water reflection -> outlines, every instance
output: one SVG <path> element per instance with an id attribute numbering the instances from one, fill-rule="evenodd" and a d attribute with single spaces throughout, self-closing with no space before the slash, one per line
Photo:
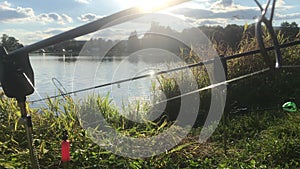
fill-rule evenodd
<path id="1" fill-rule="evenodd" d="M 35 73 L 36 89 L 40 95 L 39 96 L 35 93 L 31 95 L 29 100 L 35 100 L 40 99 L 40 97 L 45 97 L 59 94 L 59 91 L 52 82 L 53 77 L 60 82 L 67 92 L 74 91 L 99 85 L 126 78 L 132 77 L 132 74 L 138 72 L 142 67 L 143 69 L 148 65 L 143 62 L 130 62 L 124 58 L 120 59 L 120 57 L 100 60 L 98 57 L 66 57 L 65 59 L 60 56 L 29 56 Z M 131 82 L 131 86 L 130 89 L 123 84 L 116 85 L 118 92 L 123 93 L 128 92 L 134 95 L 142 93 L 142 94 L 147 96 L 151 84 L 149 80 L 145 81 Z M 92 94 L 100 94 L 104 96 L 109 92 L 110 92 L 115 88 L 111 86 L 106 87 L 79 93 L 71 96 L 77 99 L 83 98 Z M 121 63 L 126 69 L 122 72 L 122 76 L 115 76 L 120 65 Z M 120 101 L 124 98 L 117 97 L 116 100 Z"/>

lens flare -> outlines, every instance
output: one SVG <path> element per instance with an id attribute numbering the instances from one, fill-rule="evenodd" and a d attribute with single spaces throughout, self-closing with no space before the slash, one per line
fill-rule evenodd
<path id="1" fill-rule="evenodd" d="M 143 0 L 145 1 L 140 1 L 139 7 L 140 7 L 142 11 L 149 12 L 151 12 L 156 9 L 166 5 L 167 3 L 167 1 L 165 0 Z"/>
<path id="2" fill-rule="evenodd" d="M 147 12 L 151 12 L 163 6 L 167 5 L 168 0 L 125 0 L 127 1 L 122 0 L 118 0 L 118 2 L 122 7 L 126 8 L 136 6 L 138 6 L 142 11 Z"/>

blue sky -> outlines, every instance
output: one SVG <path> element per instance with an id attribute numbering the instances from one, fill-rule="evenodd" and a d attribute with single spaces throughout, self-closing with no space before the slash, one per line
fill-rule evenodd
<path id="1" fill-rule="evenodd" d="M 111 14 L 120 10 L 133 6 L 138 3 L 146 3 L 147 0 L 58 0 L 0 0 L 0 34 L 7 34 L 15 37 L 25 44 L 29 44 L 41 40 L 59 33 L 63 31 L 71 29 L 89 22 Z M 168 14 L 194 26 L 205 25 L 223 25 L 236 23 L 237 24 L 253 23 L 259 14 L 257 6 L 253 0 L 193 0 L 193 1 L 179 5 L 171 10 L 163 11 L 164 14 Z M 299 0 L 277 0 L 274 25 L 278 25 L 285 21 L 293 22 L 294 21 L 300 24 L 300 6 Z M 127 36 L 133 31 L 141 27 L 143 27 L 141 23 L 135 22 L 135 24 L 125 24 L 121 26 L 104 30 L 98 33 L 99 37 L 117 39 L 119 38 L 115 34 Z M 262 4 L 266 4 L 266 0 L 259 0 Z M 90 36 L 81 37 L 85 39 L 91 38 L 91 34 Z M 148 0 L 152 2 L 156 0 Z"/>

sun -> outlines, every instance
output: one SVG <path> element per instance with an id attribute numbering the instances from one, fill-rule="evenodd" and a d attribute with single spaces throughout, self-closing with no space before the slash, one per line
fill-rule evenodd
<path id="1" fill-rule="evenodd" d="M 142 10 L 146 12 L 150 12 L 156 9 L 157 8 L 161 7 L 167 4 L 166 0 L 140 0 L 138 5 Z"/>
<path id="2" fill-rule="evenodd" d="M 167 0 L 118 0 L 118 3 L 124 8 L 130 8 L 128 7 L 138 6 L 142 11 L 146 12 L 150 12 L 158 8 L 167 4 Z"/>

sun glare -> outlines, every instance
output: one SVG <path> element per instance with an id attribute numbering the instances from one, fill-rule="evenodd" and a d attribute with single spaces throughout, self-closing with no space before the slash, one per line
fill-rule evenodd
<path id="1" fill-rule="evenodd" d="M 139 5 L 138 5 L 142 10 L 146 12 L 150 12 L 156 9 L 157 8 L 161 7 L 165 5 L 166 5 L 166 0 L 141 0 Z"/>
<path id="2" fill-rule="evenodd" d="M 149 73 L 150 77 L 153 78 L 155 74 L 155 71 L 153 70 L 152 69 Z"/>
<path id="3" fill-rule="evenodd" d="M 145 12 L 150 12 L 167 4 L 167 0 L 125 0 L 118 0 L 118 2 L 122 7 L 126 8 L 136 6 L 140 7 L 141 10 Z"/>

